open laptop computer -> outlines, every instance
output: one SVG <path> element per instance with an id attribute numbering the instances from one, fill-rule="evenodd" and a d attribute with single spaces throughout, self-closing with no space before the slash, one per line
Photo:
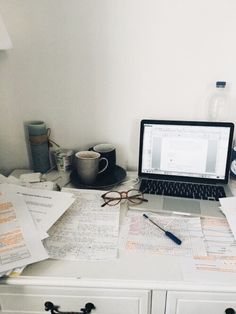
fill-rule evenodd
<path id="1" fill-rule="evenodd" d="M 139 205 L 130 204 L 130 209 L 137 209 L 146 211 L 161 212 L 168 212 L 198 216 L 223 217 L 219 207 L 219 198 L 233 195 L 228 186 L 229 169 L 230 165 L 234 124 L 229 122 L 209 122 L 187 121 L 145 120 L 141 120 L 140 135 L 139 160 L 138 173 L 140 180 L 140 184 L 139 189 L 144 193 L 144 197 L 149 200 Z"/>

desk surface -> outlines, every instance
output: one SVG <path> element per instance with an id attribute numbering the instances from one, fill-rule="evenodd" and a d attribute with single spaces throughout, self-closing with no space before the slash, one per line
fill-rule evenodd
<path id="1" fill-rule="evenodd" d="M 213 273 L 210 281 L 208 276 L 196 282 L 188 282 L 184 281 L 181 264 L 183 260 L 181 257 L 169 256 L 154 256 L 149 254 L 137 253 L 130 253 L 120 249 L 119 256 L 116 260 L 106 261 L 81 261 L 77 262 L 57 260 L 50 259 L 27 266 L 22 275 L 18 278 L 10 278 L 3 281 L 11 284 L 29 282 L 34 283 L 34 281 L 48 281 L 66 285 L 67 282 L 74 285 L 86 286 L 127 288 L 168 289 L 184 289 L 189 287 L 193 290 L 203 289 L 207 291 L 229 291 L 236 292 L 236 274 L 224 274 L 222 278 L 215 280 Z M 136 173 L 129 173 L 127 179 L 135 178 Z M 130 180 L 127 185 L 134 184 Z"/>

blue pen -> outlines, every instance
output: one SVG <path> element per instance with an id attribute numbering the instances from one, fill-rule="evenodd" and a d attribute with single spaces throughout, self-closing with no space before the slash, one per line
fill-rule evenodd
<path id="1" fill-rule="evenodd" d="M 176 244 L 181 245 L 182 241 L 173 234 L 170 232 L 165 230 L 157 224 L 152 220 L 145 214 L 143 214 L 143 217 L 147 219 L 161 230 L 165 233 L 165 235 L 175 242 Z"/>

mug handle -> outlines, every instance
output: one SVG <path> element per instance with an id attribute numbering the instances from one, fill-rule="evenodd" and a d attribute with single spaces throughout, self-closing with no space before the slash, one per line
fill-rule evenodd
<path id="1" fill-rule="evenodd" d="M 108 165 L 108 161 L 107 158 L 102 157 L 101 159 L 100 157 L 99 163 L 103 160 L 107 161 L 106 162 L 106 165 L 97 173 L 99 174 L 103 172 L 107 169 Z"/>

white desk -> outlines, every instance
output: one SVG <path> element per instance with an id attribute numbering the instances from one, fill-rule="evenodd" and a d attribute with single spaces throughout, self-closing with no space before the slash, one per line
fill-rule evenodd
<path id="1" fill-rule="evenodd" d="M 86 261 L 77 262 L 54 260 L 47 260 L 27 266 L 21 277 L 1 280 L 0 289 L 0 295 L 1 313 L 8 313 L 12 311 L 16 313 L 44 313 L 44 302 L 49 301 L 61 306 L 61 311 L 78 311 L 88 302 L 94 303 L 97 309 L 90 313 L 103 314 L 120 314 L 125 313 L 134 314 L 171 314 L 175 313 L 184 314 L 220 314 L 225 313 L 225 309 L 230 308 L 236 309 L 236 281 L 229 276 L 219 282 L 204 280 L 200 282 L 184 282 L 181 267 L 181 258 L 169 256 L 153 256 L 142 254 L 133 254 L 121 251 L 117 260 L 96 262 Z"/>

